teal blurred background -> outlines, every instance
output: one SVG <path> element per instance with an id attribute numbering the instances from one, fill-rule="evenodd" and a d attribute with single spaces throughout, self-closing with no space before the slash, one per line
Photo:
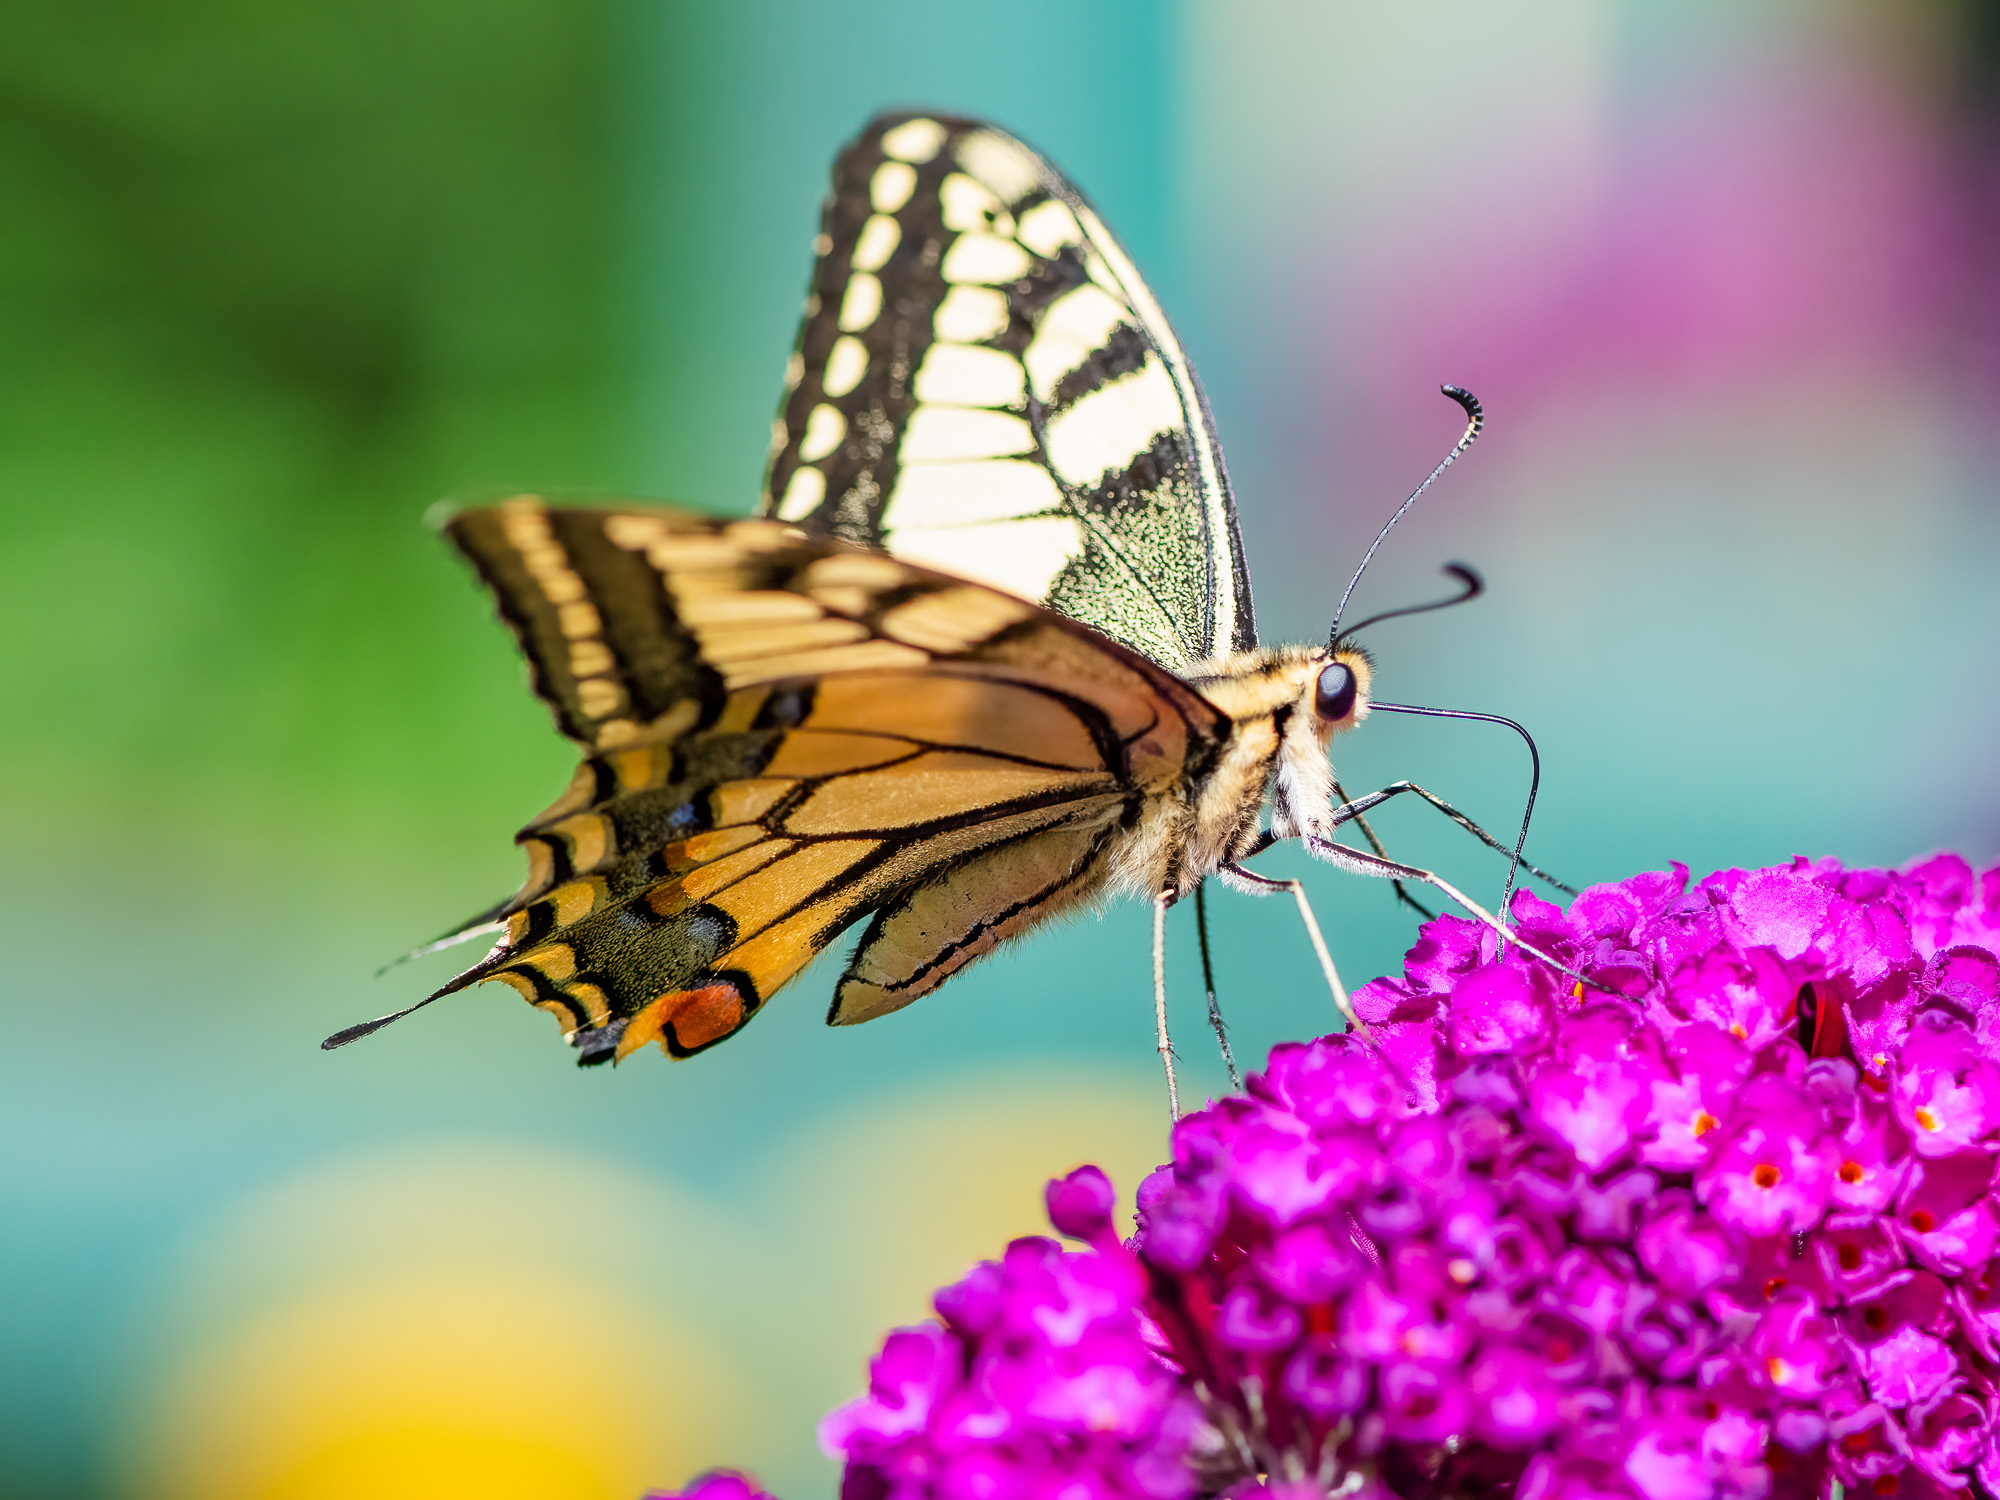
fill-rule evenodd
<path id="1" fill-rule="evenodd" d="M 420 523 L 438 496 L 532 487 L 625 493 L 741 512 L 752 504 L 831 154 L 878 107 L 910 103 L 994 116 L 1063 164 L 1124 236 L 1192 348 L 1228 445 L 1266 640 L 1315 637 L 1368 535 L 1455 434 L 1441 379 L 1484 398 L 1490 433 L 1384 548 L 1361 607 L 1429 598 L 1448 557 L 1483 567 L 1488 599 L 1373 633 L 1384 697 L 1511 713 L 1537 732 L 1546 770 L 1532 851 L 1572 881 L 1810 854 L 1893 863 L 1944 844 L 1990 860 L 2000 844 L 1994 405 L 2000 390 L 2000 27 L 1992 0 L 1518 0 L 1160 0 L 690 5 L 622 0 L 23 1 L 0 11 L 0 743 L 6 991 L 0 1046 L 0 1498 L 617 1497 L 730 1462 L 802 1500 L 831 1488 L 809 1424 L 859 1384 L 873 1338 L 974 1257 L 1037 1225 L 1036 1183 L 1088 1156 L 1129 1184 L 1164 1151 L 1142 912 L 1119 908 L 1033 940 L 878 1026 L 825 1032 L 822 969 L 716 1056 L 578 1074 L 548 1023 L 504 993 L 475 992 L 334 1056 L 317 1039 L 421 993 L 450 959 L 370 977 L 377 965 L 518 883 L 511 831 L 564 784 L 568 761 L 471 581 Z M 1291 911 L 1226 893 L 1213 902 L 1225 995 L 1246 1053 L 1326 1026 L 1326 1003 Z M 1505 828 L 1524 790 L 1523 753 L 1502 731 L 1378 717 L 1340 750 L 1351 791 L 1411 775 Z M 1394 966 L 1413 929 L 1384 891 L 1319 867 L 1309 878 L 1351 979 Z M 1497 895 L 1499 866 L 1418 807 L 1381 818 L 1393 848 Z M 1184 921 L 1171 960 L 1181 1047 L 1197 1090 L 1219 1086 Z"/>

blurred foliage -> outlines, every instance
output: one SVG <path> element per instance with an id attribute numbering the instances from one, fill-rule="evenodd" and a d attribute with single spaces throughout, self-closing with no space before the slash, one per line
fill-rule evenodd
<path id="1" fill-rule="evenodd" d="M 495 0 L 472 11 L 456 0 L 303 0 L 277 7 L 236 0 L 37 0 L 0 11 L 0 198 L 10 206 L 0 252 L 0 489 L 10 516 L 0 573 L 0 632 L 27 647 L 0 654 L 0 747 L 9 799 L 30 815 L 73 801 L 121 818 L 142 808 L 258 820 L 260 805 L 346 827 L 363 806 L 402 817 L 464 743 L 460 659 L 514 671 L 485 619 L 418 518 L 447 489 L 614 483 L 612 110 L 602 93 L 615 23 L 604 0 Z M 531 710 L 512 723 L 526 754 L 562 758 Z"/>

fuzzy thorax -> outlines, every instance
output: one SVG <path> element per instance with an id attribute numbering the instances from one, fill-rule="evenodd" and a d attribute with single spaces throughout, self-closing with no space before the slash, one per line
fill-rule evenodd
<path id="1" fill-rule="evenodd" d="M 1230 719 L 1230 730 L 1209 766 L 1188 778 L 1175 792 L 1151 799 L 1113 853 L 1112 886 L 1148 900 L 1165 890 L 1187 897 L 1203 879 L 1255 846 L 1267 798 L 1272 808 L 1271 830 L 1280 838 L 1331 833 L 1333 771 L 1327 753 L 1332 736 L 1352 727 L 1367 715 L 1373 668 L 1364 651 L 1344 645 L 1330 653 L 1326 647 L 1285 646 L 1240 653 L 1196 666 L 1186 680 Z M 1335 663 L 1354 674 L 1352 704 L 1336 716 L 1322 712 L 1321 675 Z"/>

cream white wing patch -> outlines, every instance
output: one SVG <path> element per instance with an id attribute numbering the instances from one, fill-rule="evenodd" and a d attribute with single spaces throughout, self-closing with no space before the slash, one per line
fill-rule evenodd
<path id="1" fill-rule="evenodd" d="M 1063 496 L 1060 488 L 1047 468 L 1027 460 L 1001 460 L 980 462 L 911 464 L 901 470 L 881 522 L 886 530 L 972 526 L 1014 518 L 1059 513 Z"/>
<path id="2" fill-rule="evenodd" d="M 1025 145 L 990 125 L 940 116 L 910 115 L 880 119 L 840 157 L 820 237 L 821 255 L 773 448 L 762 512 L 971 577 L 1066 613 L 1174 669 L 1254 643 L 1254 632 L 1231 499 L 1201 395 L 1171 330 L 1115 239 L 1065 180 Z"/>
<path id="3" fill-rule="evenodd" d="M 1029 597 L 1046 593 L 1059 575 L 1084 549 L 1084 527 L 1079 519 L 1061 514 L 1010 518 L 988 524 L 901 528 L 898 534 L 898 556 Z"/>
<path id="4" fill-rule="evenodd" d="M 945 127 L 936 121 L 922 118 L 913 118 L 883 133 L 881 140 L 884 152 L 887 156 L 907 162 L 922 163 L 931 160 L 948 135 Z"/>
<path id="5" fill-rule="evenodd" d="M 1129 308 L 1094 283 L 1087 283 L 1057 297 L 1049 306 L 1024 353 L 1025 368 L 1038 401 L 1051 403 L 1063 378 L 1082 367 L 1132 316 Z"/>
<path id="6" fill-rule="evenodd" d="M 899 456 L 903 465 L 1005 457 L 1033 452 L 1037 442 L 1026 417 L 982 408 L 919 403 L 908 421 Z"/>
<path id="7" fill-rule="evenodd" d="M 1137 368 L 1090 391 L 1050 420 L 1044 434 L 1051 465 L 1063 480 L 1075 486 L 1090 486 L 1130 468 L 1136 456 L 1150 451 L 1158 439 L 1173 432 L 1181 416 L 1177 394 L 1163 364 L 1149 353 Z"/>
<path id="8" fill-rule="evenodd" d="M 1009 309 L 1005 294 L 988 288 L 961 286 L 953 286 L 939 304 L 932 323 L 936 339 L 957 341 L 970 344 L 998 338 L 1009 327 Z"/>
<path id="9" fill-rule="evenodd" d="M 1005 351 L 974 344 L 940 341 L 932 344 L 917 372 L 913 392 L 922 405 L 975 406 L 1010 410 L 1025 409 L 1025 372 L 1022 363 Z"/>

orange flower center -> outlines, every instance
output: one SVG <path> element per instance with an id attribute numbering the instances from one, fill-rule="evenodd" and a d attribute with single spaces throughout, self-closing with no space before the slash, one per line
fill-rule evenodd
<path id="1" fill-rule="evenodd" d="M 1927 1131 L 1934 1132 L 1940 1128 L 1940 1123 L 1932 1111 L 1925 1107 L 1918 1107 L 1914 1112 L 1914 1116 L 1918 1124 Z"/>
<path id="2" fill-rule="evenodd" d="M 1769 1189 L 1777 1185 L 1780 1179 L 1779 1169 L 1771 1163 L 1760 1163 L 1755 1166 L 1751 1175 L 1753 1183 L 1761 1189 Z"/>
<path id="3" fill-rule="evenodd" d="M 1851 1185 L 1860 1182 L 1866 1174 L 1861 1164 L 1856 1161 L 1850 1159 L 1843 1162 L 1838 1171 L 1840 1180 Z"/>
<path id="4" fill-rule="evenodd" d="M 1716 1128 L 1719 1122 L 1716 1118 L 1704 1109 L 1698 1111 L 1693 1121 L 1692 1128 L 1692 1133 L 1697 1138 Z"/>

